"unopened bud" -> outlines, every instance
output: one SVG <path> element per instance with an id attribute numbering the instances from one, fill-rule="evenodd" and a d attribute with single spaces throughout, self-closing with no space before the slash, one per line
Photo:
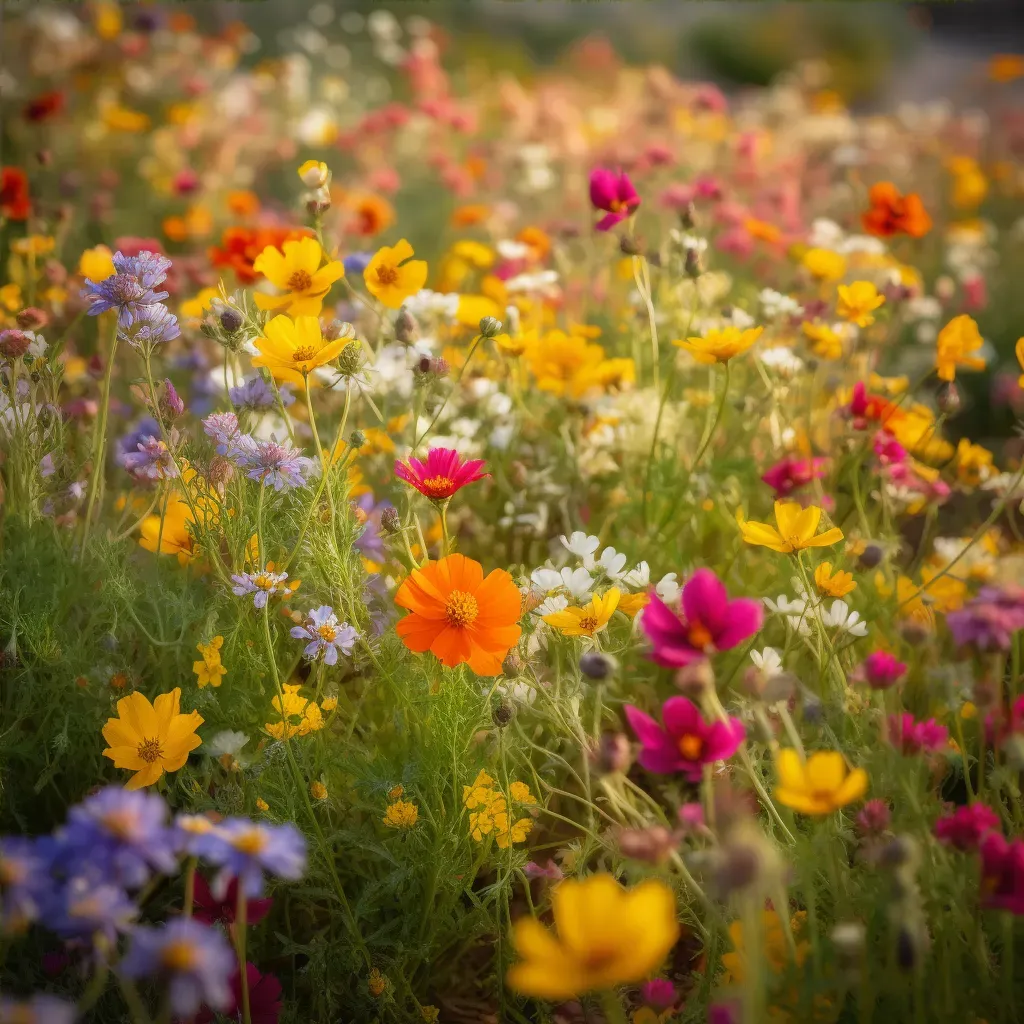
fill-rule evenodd
<path id="1" fill-rule="evenodd" d="M 624 255 L 631 256 L 640 256 L 644 250 L 642 241 L 633 237 L 624 235 L 620 239 L 620 250 Z"/>
<path id="2" fill-rule="evenodd" d="M 502 672 L 505 677 L 513 680 L 518 678 L 521 673 L 523 665 L 522 659 L 516 651 L 512 649 L 502 662 Z"/>
<path id="3" fill-rule="evenodd" d="M 29 338 L 23 331 L 10 329 L 0 332 L 0 355 L 10 359 L 15 359 L 23 355 L 28 349 L 31 342 Z"/>
<path id="4" fill-rule="evenodd" d="M 651 864 L 659 864 L 665 861 L 678 846 L 678 838 L 664 826 L 654 826 L 646 829 L 631 829 L 619 831 L 617 839 L 620 851 L 625 857 Z"/>
<path id="5" fill-rule="evenodd" d="M 623 773 L 628 770 L 631 762 L 630 744 L 628 739 L 623 733 L 604 733 L 601 737 L 595 756 L 596 765 L 600 771 L 606 774 Z"/>
<path id="6" fill-rule="evenodd" d="M 479 332 L 482 337 L 487 338 L 492 338 L 501 332 L 503 327 L 501 321 L 494 317 L 486 316 L 481 319 L 479 323 Z"/>
<path id="7" fill-rule="evenodd" d="M 948 417 L 955 416 L 962 406 L 962 401 L 960 393 L 954 382 L 949 382 L 946 386 L 941 389 L 937 398 L 937 404 L 940 411 Z"/>
<path id="8" fill-rule="evenodd" d="M 44 311 L 35 307 L 28 307 L 17 313 L 16 318 L 19 327 L 25 330 L 39 330 L 45 328 L 49 322 L 49 315 Z"/>
<path id="9" fill-rule="evenodd" d="M 715 867 L 714 882 L 717 892 L 723 899 L 735 892 L 749 887 L 759 875 L 762 863 L 762 858 L 759 850 L 755 846 L 743 844 L 730 844 L 724 847 Z"/>
<path id="10" fill-rule="evenodd" d="M 408 310 L 403 307 L 396 318 L 394 326 L 395 338 L 399 343 L 407 345 L 412 344 L 417 339 L 418 333 L 418 324 L 415 317 Z"/>
<path id="11" fill-rule="evenodd" d="M 341 352 L 338 357 L 338 365 L 339 371 L 342 375 L 349 376 L 353 375 L 359 371 L 361 363 L 362 347 L 360 341 L 350 341 Z"/>
<path id="12" fill-rule="evenodd" d="M 330 173 L 326 162 L 309 160 L 302 164 L 298 171 L 300 179 L 305 187 L 311 189 L 319 189 L 325 187 L 328 183 Z"/>
<path id="13" fill-rule="evenodd" d="M 691 230 L 696 227 L 697 221 L 697 211 L 693 201 L 687 203 L 685 208 L 679 214 L 680 226 L 686 230 Z"/>
<path id="14" fill-rule="evenodd" d="M 380 519 L 380 524 L 382 532 L 389 534 L 393 534 L 398 533 L 401 529 L 401 519 L 397 509 L 389 505 L 383 509 Z"/>
<path id="15" fill-rule="evenodd" d="M 227 484 L 233 476 L 234 468 L 231 462 L 224 457 L 218 455 L 213 457 L 210 462 L 208 472 L 208 478 L 211 484 L 216 487 L 222 486 Z"/>
<path id="16" fill-rule="evenodd" d="M 695 280 L 701 276 L 704 272 L 702 260 L 700 252 L 695 249 L 687 249 L 685 259 L 684 269 L 687 276 Z"/>
<path id="17" fill-rule="evenodd" d="M 694 697 L 698 697 L 705 692 L 714 687 L 714 673 L 709 662 L 706 658 L 677 670 L 674 683 L 683 692 Z"/>
<path id="18" fill-rule="evenodd" d="M 166 417 L 171 420 L 176 419 L 185 412 L 185 403 L 179 395 L 170 380 L 166 379 L 160 393 L 159 402 L 159 407 Z"/>
<path id="19" fill-rule="evenodd" d="M 338 319 L 334 319 L 322 327 L 322 332 L 325 340 L 331 341 L 346 338 L 355 338 L 355 328 L 351 323 Z"/>
<path id="20" fill-rule="evenodd" d="M 860 566 L 865 569 L 871 569 L 877 567 L 883 559 L 884 555 L 884 551 L 879 545 L 873 544 L 868 544 L 861 553 L 859 557 Z"/>
<path id="21" fill-rule="evenodd" d="M 226 307 L 221 311 L 219 319 L 221 327 L 229 334 L 234 334 L 240 329 L 243 323 L 243 317 L 241 312 L 231 307 Z"/>
<path id="22" fill-rule="evenodd" d="M 311 216 L 316 217 L 320 216 L 330 210 L 332 204 L 328 189 L 321 189 L 308 197 L 305 204 L 307 213 Z"/>
<path id="23" fill-rule="evenodd" d="M 511 702 L 501 696 L 492 706 L 492 720 L 497 728 L 504 728 L 509 725 L 515 715 L 515 709 Z"/>
<path id="24" fill-rule="evenodd" d="M 579 667 L 582 674 L 591 680 L 604 680 L 612 673 L 614 667 L 610 658 L 598 651 L 590 651 L 582 655 L 579 660 Z"/>
<path id="25" fill-rule="evenodd" d="M 364 433 L 360 430 L 356 429 L 351 434 L 349 438 L 349 444 L 352 449 L 357 450 L 365 446 L 367 442 L 367 439 Z"/>

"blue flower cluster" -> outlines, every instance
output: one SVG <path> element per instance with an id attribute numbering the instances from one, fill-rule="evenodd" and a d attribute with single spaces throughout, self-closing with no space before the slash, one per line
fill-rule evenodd
<path id="1" fill-rule="evenodd" d="M 302 455 L 300 450 L 281 445 L 272 440 L 263 440 L 240 432 L 236 413 L 213 413 L 203 420 L 204 431 L 214 442 L 217 453 L 228 458 L 236 467 L 245 471 L 248 478 L 268 485 L 278 491 L 305 486 L 316 470 L 315 461 Z"/>
<path id="2" fill-rule="evenodd" d="M 203 816 L 181 815 L 171 822 L 165 801 L 157 794 L 111 786 L 99 791 L 70 810 L 66 824 L 52 835 L 38 838 L 0 837 L 0 933 L 9 938 L 24 934 L 34 922 L 54 932 L 96 964 L 109 964 L 126 979 L 151 978 L 165 987 L 172 1010 L 179 1017 L 192 1018 L 203 1004 L 222 1011 L 232 1003 L 230 981 L 239 966 L 227 938 L 216 928 L 184 916 L 156 928 L 138 926 L 141 891 L 157 877 L 178 874 L 184 857 L 197 858 L 218 867 L 211 891 L 220 900 L 234 881 L 245 898 L 261 896 L 267 874 L 290 880 L 301 878 L 306 866 L 305 838 L 291 825 L 272 825 L 234 817 L 215 823 Z M 0 1020 L 21 1019 L 63 1024 L 75 1019 L 74 1006 L 38 994 L 29 1003 L 9 1004 L 23 1016 L 0 1015 Z M 127 950 L 118 962 L 121 937 L 127 935 Z M 45 1004 L 46 1014 L 35 1011 Z"/>

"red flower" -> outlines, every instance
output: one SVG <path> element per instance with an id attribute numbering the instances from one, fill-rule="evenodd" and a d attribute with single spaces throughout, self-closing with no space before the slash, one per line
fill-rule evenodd
<path id="1" fill-rule="evenodd" d="M 21 168 L 10 166 L 4 166 L 0 178 L 0 215 L 12 220 L 25 220 L 29 215 L 31 208 L 27 175 Z"/>
<path id="2" fill-rule="evenodd" d="M 207 924 L 222 922 L 226 924 L 233 924 L 235 920 L 238 882 L 235 878 L 230 881 L 224 898 L 220 901 L 214 897 L 208 883 L 203 876 L 197 873 L 195 877 L 194 900 L 194 915 L 197 920 Z M 273 898 L 247 899 L 246 908 L 246 923 L 253 926 L 263 920 L 269 912 L 273 903 Z"/>
<path id="3" fill-rule="evenodd" d="M 396 460 L 395 474 L 432 500 L 448 500 L 462 487 L 490 475 L 479 472 L 485 460 L 468 460 L 463 462 L 458 452 L 453 449 L 438 448 L 428 450 L 426 462 L 410 457 L 407 464 Z"/>
<path id="4" fill-rule="evenodd" d="M 253 262 L 267 246 L 272 246 L 282 250 L 284 242 L 312 235 L 311 230 L 276 227 L 255 228 L 238 226 L 226 228 L 223 233 L 220 247 L 211 247 L 209 251 L 210 259 L 214 266 L 232 268 L 241 284 L 253 284 L 261 275 L 253 269 Z"/>
<path id="5" fill-rule="evenodd" d="M 878 182 L 869 191 L 870 208 L 862 216 L 863 227 L 868 233 L 880 237 L 888 237 L 902 233 L 918 238 L 923 237 L 930 230 L 932 223 L 919 195 L 912 193 L 902 195 L 892 182 Z"/>
<path id="6" fill-rule="evenodd" d="M 275 976 L 268 974 L 261 974 L 254 964 L 248 962 L 246 966 L 250 1003 L 250 1024 L 277 1024 L 283 1005 L 281 984 Z M 242 1020 L 242 999 L 240 973 L 236 970 L 230 981 L 233 1003 L 223 1015 L 229 1020 L 238 1021 Z M 194 1019 L 194 1024 L 212 1024 L 217 1018 L 213 1012 L 204 1006 Z"/>
<path id="7" fill-rule="evenodd" d="M 27 102 L 23 110 L 24 118 L 31 122 L 41 122 L 57 114 L 63 109 L 65 98 L 63 92 L 56 90 L 41 94 Z"/>

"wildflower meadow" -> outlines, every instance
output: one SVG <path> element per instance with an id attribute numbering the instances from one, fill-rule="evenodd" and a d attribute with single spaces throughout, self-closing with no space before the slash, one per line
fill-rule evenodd
<path id="1" fill-rule="evenodd" d="M 239 1022 L 243 1024 L 767 1024 L 1004 1024 L 1024 1017 L 1024 431 L 1024 129 L 1020 101 L 1024 55 L 978 59 L 972 95 L 866 110 L 851 102 L 825 60 L 800 60 L 768 85 L 736 90 L 618 57 L 611 43 L 585 38 L 549 66 L 516 70 L 470 56 L 457 33 L 401 9 L 313 6 L 291 50 L 270 52 L 246 22 L 208 18 L 210 4 L 34 4 L 4 15 L 0 256 L 0 1024 Z"/>

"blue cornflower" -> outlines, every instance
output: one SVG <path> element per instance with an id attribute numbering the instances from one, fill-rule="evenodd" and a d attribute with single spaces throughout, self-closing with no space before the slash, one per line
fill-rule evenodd
<path id="1" fill-rule="evenodd" d="M 259 440 L 250 435 L 239 434 L 233 438 L 227 452 L 227 457 L 239 468 L 245 470 L 248 478 L 273 486 L 275 491 L 304 486 L 308 483 L 307 477 L 314 468 L 314 461 L 303 456 L 300 450 L 283 446 L 274 441 Z"/>
<path id="2" fill-rule="evenodd" d="M 167 983 L 170 1007 L 177 1018 L 192 1018 L 204 1003 L 215 1010 L 225 1010 L 233 1003 L 229 980 L 236 967 L 235 956 L 225 937 L 219 932 L 193 919 L 178 918 L 167 923 L 161 928 L 139 928 L 134 932 L 131 946 L 120 965 L 122 973 L 129 978 L 155 977 Z"/>
<path id="3" fill-rule="evenodd" d="M 43 906 L 43 924 L 63 938 L 94 942 L 97 936 L 102 936 L 110 947 L 116 943 L 118 933 L 128 932 L 140 910 L 120 886 L 109 882 L 99 881 L 95 875 L 83 875 L 75 877 L 56 888 Z"/>
<path id="4" fill-rule="evenodd" d="M 135 451 L 125 453 L 121 459 L 122 465 L 136 479 L 154 481 L 179 477 L 179 473 L 171 453 L 167 446 L 159 437 L 147 436 L 138 443 Z"/>
<path id="5" fill-rule="evenodd" d="M 26 1001 L 19 1001 L 8 998 L 0 998 L 0 1024 L 73 1024 L 77 1017 L 76 1005 L 45 994 L 36 994 Z"/>
<path id="6" fill-rule="evenodd" d="M 269 597 L 279 594 L 287 593 L 289 589 L 283 582 L 288 578 L 288 573 L 275 573 L 266 569 L 257 573 L 233 574 L 231 579 L 237 585 L 231 589 L 236 596 L 254 595 L 254 608 L 261 609 L 266 606 Z"/>
<path id="7" fill-rule="evenodd" d="M 150 437 L 160 437 L 160 430 L 158 422 L 153 417 L 146 417 L 139 420 L 133 428 L 118 441 L 118 450 L 116 458 L 119 465 L 124 466 L 124 460 L 125 456 L 138 450 L 138 445 Z"/>
<path id="8" fill-rule="evenodd" d="M 139 306 L 125 312 L 119 317 L 120 337 L 139 351 L 172 340 L 180 335 L 180 328 L 176 317 L 164 306 L 158 303 Z"/>
<path id="9" fill-rule="evenodd" d="M 227 454 L 229 446 L 238 434 L 238 419 L 235 413 L 227 412 L 210 414 L 202 421 L 204 432 L 214 441 L 217 453 L 223 456 Z"/>
<path id="10" fill-rule="evenodd" d="M 274 393 L 272 389 L 260 375 L 246 380 L 240 385 L 229 388 L 229 399 L 236 408 L 255 411 L 267 409 L 273 407 L 275 403 Z"/>
<path id="11" fill-rule="evenodd" d="M 93 316 L 114 308 L 118 311 L 120 326 L 127 327 L 132 316 L 142 307 L 157 304 L 168 296 L 167 291 L 156 291 L 156 287 L 165 281 L 171 261 L 164 256 L 144 250 L 135 256 L 126 256 L 119 251 L 112 256 L 116 273 L 99 283 L 86 279 L 82 295 L 89 303 L 88 313 Z"/>
<path id="12" fill-rule="evenodd" d="M 373 257 L 374 253 L 366 251 L 347 254 L 342 260 L 346 275 L 351 276 L 361 276 Z"/>
<path id="13" fill-rule="evenodd" d="M 198 838 L 195 847 L 205 859 L 222 866 L 214 880 L 211 891 L 218 900 L 223 898 L 232 879 L 237 879 L 247 897 L 260 897 L 264 890 L 264 871 L 289 880 L 300 879 L 306 868 L 306 842 L 301 833 L 291 824 L 273 825 L 242 818 L 228 818 L 217 829 Z"/>
<path id="14" fill-rule="evenodd" d="M 129 888 L 141 887 L 153 872 L 172 873 L 177 869 L 177 860 L 171 848 L 170 831 L 166 824 L 167 808 L 163 799 L 157 794 L 128 790 L 118 786 L 108 786 L 70 810 L 66 826 L 57 833 L 59 862 L 70 871 L 78 872 L 83 862 L 92 865 L 97 873 Z"/>
<path id="15" fill-rule="evenodd" d="M 381 515 L 388 508 L 393 508 L 390 502 L 384 501 L 377 503 L 372 493 L 365 493 L 352 502 L 357 521 L 364 522 L 364 529 L 352 545 L 365 557 L 376 562 L 384 562 L 386 555 L 383 540 L 380 533 Z"/>
<path id="16" fill-rule="evenodd" d="M 339 622 L 338 618 L 330 606 L 322 606 L 311 611 L 303 624 L 292 628 L 289 634 L 294 638 L 310 641 L 303 651 L 305 658 L 314 659 L 322 655 L 325 663 L 332 666 L 336 664 L 339 651 L 348 657 L 351 653 L 359 632 L 346 622 Z"/>
<path id="17" fill-rule="evenodd" d="M 5 934 L 20 934 L 39 916 L 41 903 L 49 887 L 49 863 L 38 841 L 19 837 L 5 837 L 0 840 L 0 930 Z"/>

